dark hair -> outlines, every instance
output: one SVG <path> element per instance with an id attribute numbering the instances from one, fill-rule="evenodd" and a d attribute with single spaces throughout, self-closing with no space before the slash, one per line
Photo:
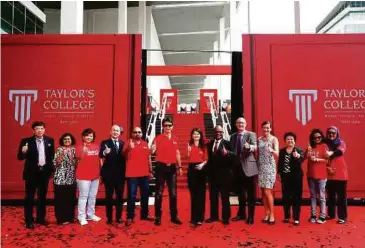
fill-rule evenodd
<path id="1" fill-rule="evenodd" d="M 324 143 L 325 142 L 325 138 L 323 132 L 319 129 L 312 129 L 312 130 L 309 137 L 309 142 L 311 147 L 316 147 L 316 143 L 314 141 L 314 134 L 318 133 L 320 134 L 322 138 L 321 143 Z"/>
<path id="2" fill-rule="evenodd" d="M 173 126 L 173 122 L 171 118 L 167 117 L 163 119 L 162 124 L 163 126 L 166 122 L 170 122 Z"/>
<path id="3" fill-rule="evenodd" d="M 266 125 L 269 125 L 271 129 L 272 126 L 270 121 L 265 121 L 261 124 L 261 128 L 262 127 Z"/>
<path id="4" fill-rule="evenodd" d="M 293 132 L 286 132 L 284 135 L 284 141 L 285 141 L 287 137 L 293 137 L 293 138 L 296 143 L 296 138 L 297 138 L 296 134 Z"/>
<path id="5" fill-rule="evenodd" d="M 93 141 L 91 142 L 94 142 L 96 138 L 96 134 L 94 130 L 90 128 L 85 128 L 87 129 L 84 129 L 82 133 L 82 137 L 86 136 L 90 134 L 93 134 Z"/>
<path id="6" fill-rule="evenodd" d="M 198 132 L 200 135 L 199 143 L 199 147 L 202 148 L 204 147 L 204 141 L 203 134 L 200 128 L 193 128 L 190 133 L 191 140 L 190 138 L 189 145 L 195 144 L 194 143 L 194 141 L 192 137 L 194 133 L 194 132 Z"/>
<path id="7" fill-rule="evenodd" d="M 45 129 L 45 123 L 41 121 L 34 121 L 32 124 L 32 129 L 33 129 L 38 126 L 43 126 Z"/>
<path id="8" fill-rule="evenodd" d="M 74 136 L 70 133 L 65 133 L 63 134 L 62 134 L 59 140 L 59 145 L 62 146 L 64 145 L 63 139 L 68 136 L 71 138 L 71 145 L 75 145 L 76 144 L 76 140 Z"/>

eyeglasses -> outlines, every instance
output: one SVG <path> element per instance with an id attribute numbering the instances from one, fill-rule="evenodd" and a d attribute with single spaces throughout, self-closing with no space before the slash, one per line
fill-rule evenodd
<path id="1" fill-rule="evenodd" d="M 323 138 L 320 136 L 316 136 L 312 138 L 315 140 L 319 140 Z"/>
<path id="2" fill-rule="evenodd" d="M 165 124 L 162 126 L 167 127 L 172 127 L 174 125 L 170 124 Z"/>
<path id="3" fill-rule="evenodd" d="M 139 134 L 143 132 L 140 131 L 133 131 L 134 134 Z"/>

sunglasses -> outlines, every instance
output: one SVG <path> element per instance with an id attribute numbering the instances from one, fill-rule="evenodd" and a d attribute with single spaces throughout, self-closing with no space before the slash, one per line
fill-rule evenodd
<path id="1" fill-rule="evenodd" d="M 143 132 L 139 131 L 133 131 L 134 134 L 141 134 Z"/>
<path id="2" fill-rule="evenodd" d="M 312 138 L 315 140 L 319 140 L 323 138 L 320 136 L 316 136 Z"/>
<path id="3" fill-rule="evenodd" d="M 330 131 L 331 132 L 327 132 L 329 133 L 327 134 L 336 135 L 336 132 Z"/>
<path id="4" fill-rule="evenodd" d="M 174 125 L 170 124 L 166 124 L 162 126 L 166 127 L 172 127 Z"/>

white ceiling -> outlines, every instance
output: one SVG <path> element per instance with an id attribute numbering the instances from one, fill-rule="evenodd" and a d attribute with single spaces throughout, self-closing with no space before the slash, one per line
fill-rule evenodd
<path id="1" fill-rule="evenodd" d="M 213 51 L 213 42 L 219 40 L 219 18 L 224 17 L 229 17 L 229 2 L 225 1 L 220 2 L 206 1 L 201 1 L 197 2 L 152 2 L 153 16 L 160 42 L 161 47 L 166 65 L 194 65 L 209 64 L 209 59 L 213 56 L 213 52 L 201 52 L 204 51 Z M 199 89 L 204 88 L 204 76 L 189 76 L 187 77 L 170 77 L 170 81 L 172 88 L 177 88 L 179 92 L 179 103 L 195 103 L 197 98 L 199 98 Z M 226 18 L 224 27 L 229 28 L 229 18 Z"/>

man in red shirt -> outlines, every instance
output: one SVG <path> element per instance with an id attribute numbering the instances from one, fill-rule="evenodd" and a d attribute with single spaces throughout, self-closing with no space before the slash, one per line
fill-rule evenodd
<path id="1" fill-rule="evenodd" d="M 137 187 L 140 186 L 141 198 L 141 211 L 140 216 L 141 220 L 146 220 L 150 221 L 154 219 L 148 216 L 149 178 L 152 174 L 152 167 L 150 155 L 150 151 L 148 147 L 148 143 L 142 139 L 142 131 L 140 127 L 135 127 L 132 132 L 132 139 L 129 140 L 129 143 L 125 151 L 127 164 L 126 170 L 126 174 L 128 189 L 127 221 L 125 226 L 130 226 L 133 222 L 135 215 L 135 204 L 137 191 Z"/>
<path id="2" fill-rule="evenodd" d="M 177 171 L 181 176 L 183 172 L 181 165 L 180 151 L 179 150 L 176 136 L 172 135 L 173 123 L 170 118 L 166 118 L 162 121 L 163 129 L 163 133 L 155 138 L 152 145 L 151 150 L 152 154 L 156 152 L 156 161 L 155 172 L 156 182 L 155 205 L 155 225 L 161 225 L 161 214 L 162 198 L 164 186 L 166 180 L 169 192 L 169 201 L 170 209 L 171 221 L 175 224 L 181 225 L 182 223 L 177 216 Z"/>

